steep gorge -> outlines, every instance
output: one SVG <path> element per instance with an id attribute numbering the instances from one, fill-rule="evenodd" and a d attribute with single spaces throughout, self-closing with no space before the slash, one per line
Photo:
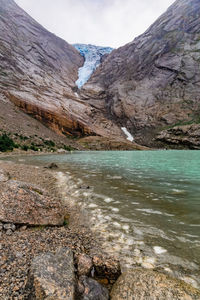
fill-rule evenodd
<path id="1" fill-rule="evenodd" d="M 127 127 L 130 132 L 134 135 L 136 142 L 152 146 L 157 144 L 154 138 L 158 132 L 167 127 L 179 123 L 192 122 L 196 123 L 199 119 L 200 109 L 200 10 L 200 4 L 199 0 L 177 0 L 145 33 L 138 37 L 132 42 L 120 48 L 113 51 L 100 66 L 82 89 L 82 98 L 89 103 L 96 107 L 106 111 L 106 115 L 117 122 L 121 126 Z"/>

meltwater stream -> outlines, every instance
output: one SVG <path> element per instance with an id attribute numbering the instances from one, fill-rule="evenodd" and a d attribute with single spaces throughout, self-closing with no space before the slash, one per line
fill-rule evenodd
<path id="1" fill-rule="evenodd" d="M 66 179 L 63 184 L 74 183 L 72 191 L 78 202 L 87 211 L 91 228 L 103 237 L 104 245 L 106 251 L 120 255 L 123 268 L 139 265 L 144 267 L 157 269 L 182 279 L 196 287 L 200 287 L 200 151 L 145 151 L 105 152 L 75 152 L 74 154 L 25 157 L 27 163 L 44 164 L 54 162 L 58 164 L 60 168 L 59 176 Z"/>

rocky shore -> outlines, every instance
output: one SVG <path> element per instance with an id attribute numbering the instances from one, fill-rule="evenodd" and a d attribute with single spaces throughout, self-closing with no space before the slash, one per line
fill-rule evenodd
<path id="1" fill-rule="evenodd" d="M 140 268 L 121 274 L 119 263 L 114 257 L 109 257 L 105 249 L 101 249 L 101 242 L 84 222 L 76 205 L 72 205 L 65 201 L 56 179 L 57 170 L 53 168 L 47 168 L 0 161 L 0 266 L 0 299 L 52 299 L 56 300 L 67 299 L 90 299 L 99 300 L 110 299 L 114 300 L 121 299 L 131 300 L 136 299 L 152 300 L 157 299 L 169 300 L 200 299 L 200 291 L 178 280 L 172 279 L 165 275 L 154 271 Z"/>

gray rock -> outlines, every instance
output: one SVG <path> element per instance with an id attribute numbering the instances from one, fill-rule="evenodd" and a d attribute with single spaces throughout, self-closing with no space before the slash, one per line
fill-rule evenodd
<path id="1" fill-rule="evenodd" d="M 75 278 L 73 258 L 73 254 L 71 250 L 67 248 L 63 248 L 58 250 L 56 254 L 48 253 L 35 257 L 32 262 L 31 266 L 30 277 L 30 281 L 34 286 L 34 291 L 32 296 L 39 300 L 43 299 L 54 300 L 74 300 L 75 294 Z"/>
<path id="2" fill-rule="evenodd" d="M 14 224 L 7 223 L 3 225 L 4 230 L 10 230 L 15 231 L 16 227 L 15 224 Z"/>
<path id="3" fill-rule="evenodd" d="M 81 299 L 84 300 L 108 300 L 109 298 L 109 294 L 108 290 L 93 279 L 89 278 L 85 276 L 81 276 L 79 280 L 79 291 L 82 291 Z"/>
<path id="4" fill-rule="evenodd" d="M 80 254 L 82 255 L 79 255 L 77 260 L 78 268 L 78 274 L 79 276 L 84 275 L 89 275 L 93 266 L 93 264 L 92 260 L 89 256 L 85 254 Z"/>
<path id="5" fill-rule="evenodd" d="M 8 236 L 12 235 L 13 231 L 11 229 L 7 229 L 9 230 L 6 230 L 6 235 L 8 235 Z"/>
<path id="6" fill-rule="evenodd" d="M 118 124 L 127 127 L 134 137 L 137 143 L 144 143 L 147 145 L 157 144 L 152 139 L 157 134 L 157 128 L 159 128 L 178 123 L 181 121 L 198 120 L 200 107 L 199 100 L 200 66 L 199 54 L 200 50 L 199 36 L 200 28 L 200 18 L 199 20 L 200 9 L 199 0 L 178 0 L 159 18 L 141 35 L 128 44 L 113 51 L 96 71 L 91 78 L 83 87 L 80 94 L 84 98 L 90 103 L 102 110 L 105 109 L 108 115 L 115 119 Z"/>
<path id="7" fill-rule="evenodd" d="M 163 274 L 154 271 L 142 269 L 135 269 L 135 270 L 122 274 L 114 285 L 111 294 L 111 300 L 153 300 L 157 299 L 162 300 L 200 300 L 200 291 L 183 282 L 179 280 L 173 279 Z"/>

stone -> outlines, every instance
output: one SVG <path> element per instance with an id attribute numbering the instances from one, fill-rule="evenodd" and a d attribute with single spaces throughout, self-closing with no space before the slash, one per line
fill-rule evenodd
<path id="1" fill-rule="evenodd" d="M 78 274 L 79 276 L 84 275 L 89 275 L 92 269 L 93 265 L 92 259 L 87 255 L 85 254 L 80 254 L 78 257 L 77 261 L 78 269 Z"/>
<path id="2" fill-rule="evenodd" d="M 47 167 L 50 169 L 57 169 L 58 167 L 58 165 L 54 163 L 52 163 Z"/>
<path id="3" fill-rule="evenodd" d="M 87 276 L 81 276 L 79 280 L 79 291 L 82 291 L 82 294 L 80 298 L 83 300 L 108 300 L 109 298 L 109 294 L 108 289 L 104 287 L 96 281 L 94 279 L 86 277 Z"/>
<path id="4" fill-rule="evenodd" d="M 0 169 L 0 182 L 5 182 L 9 180 L 10 178 L 10 174 L 9 173 L 4 171 Z"/>
<path id="5" fill-rule="evenodd" d="M 61 248 L 55 254 L 49 253 L 43 254 L 34 258 L 31 265 L 30 278 L 30 284 L 33 284 L 34 288 L 33 294 L 31 295 L 35 299 L 42 300 L 46 299 L 51 300 L 75 300 L 75 276 L 74 269 L 73 254 L 71 250 L 67 248 Z"/>
<path id="6" fill-rule="evenodd" d="M 123 273 L 116 282 L 113 287 L 111 293 L 111 300 L 153 300 L 157 299 L 162 300 L 196 300 L 200 299 L 200 291 L 180 280 L 174 279 L 167 276 L 163 274 L 150 270 L 138 269 Z"/>
<path id="7" fill-rule="evenodd" d="M 96 276 L 100 278 L 106 278 L 109 280 L 115 280 L 120 276 L 121 272 L 119 261 L 116 260 L 112 258 L 107 257 L 103 255 L 95 255 L 93 256 L 93 260 L 94 270 L 95 268 L 94 276 Z"/>
<path id="8" fill-rule="evenodd" d="M 64 219 L 64 212 L 61 203 L 57 200 L 50 197 L 47 192 L 36 185 L 28 184 L 23 182 L 11 180 L 0 185 L 0 221 L 8 223 L 32 225 L 63 225 Z M 12 231 L 14 229 L 13 224 L 11 227 Z"/>
<path id="9" fill-rule="evenodd" d="M 16 229 L 16 228 L 15 224 L 10 224 L 8 223 L 3 225 L 4 230 L 10 230 L 15 231 Z"/>
<path id="10" fill-rule="evenodd" d="M 8 235 L 8 236 L 12 235 L 13 231 L 11 229 L 7 229 L 9 230 L 6 230 L 6 235 Z"/>
<path id="11" fill-rule="evenodd" d="M 200 124 L 193 124 L 191 125 L 185 125 L 175 126 L 171 128 L 162 131 L 158 133 L 159 134 L 155 137 L 156 141 L 161 143 L 164 147 L 171 148 L 175 148 L 182 149 L 180 148 L 194 149 L 199 150 L 200 148 Z"/>

